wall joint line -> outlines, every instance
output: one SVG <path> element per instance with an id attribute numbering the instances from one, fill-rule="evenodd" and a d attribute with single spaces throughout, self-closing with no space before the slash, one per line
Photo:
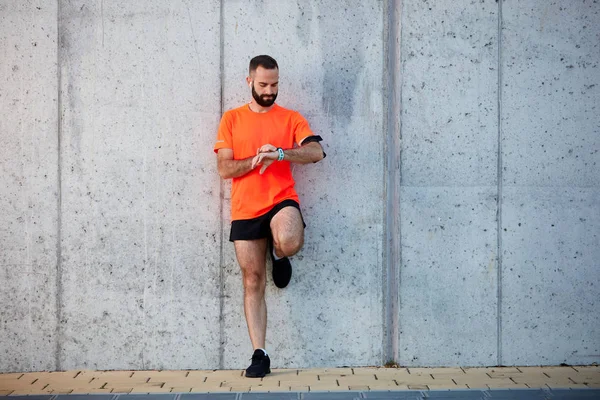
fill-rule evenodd
<path id="1" fill-rule="evenodd" d="M 502 0 L 498 0 L 498 84 L 497 103 L 498 143 L 497 188 L 498 186 L 497 195 L 497 365 L 502 365 L 503 362 L 502 357 L 502 215 L 503 177 L 502 142 L 503 138 L 502 123 L 502 87 L 503 83 L 502 66 L 502 4 Z"/>
<path id="2" fill-rule="evenodd" d="M 219 369 L 224 369 L 224 355 L 225 331 L 224 310 L 225 282 L 224 259 L 224 242 L 223 238 L 224 232 L 223 214 L 224 210 L 223 201 L 224 203 L 224 186 L 223 181 L 219 176 L 219 222 L 219 232 L 220 236 L 219 255 L 219 285 L 220 289 L 219 296 Z M 224 0 L 220 0 L 220 15 L 219 19 L 220 31 L 220 81 L 220 114 L 222 115 L 224 111 L 224 23 Z"/>
<path id="3" fill-rule="evenodd" d="M 56 304 L 56 318 L 55 341 L 56 345 L 55 350 L 55 371 L 62 371 L 62 336 L 63 332 L 62 325 L 63 296 L 62 277 L 62 129 L 62 84 L 61 61 L 61 0 L 57 0 L 57 79 L 57 180 L 57 231 L 56 254 Z"/>
<path id="4" fill-rule="evenodd" d="M 401 89 L 402 85 L 400 68 L 401 68 L 400 48 L 401 44 L 401 12 L 402 0 L 389 0 L 386 4 L 387 18 L 384 22 L 385 33 L 384 38 L 387 48 L 384 76 L 384 94 L 386 102 L 387 116 L 385 120 L 385 133 L 386 137 L 384 148 L 386 156 L 384 166 L 384 184 L 386 196 L 384 246 L 383 287 L 383 319 L 384 323 L 383 342 L 383 352 L 384 362 L 399 362 L 399 312 L 400 296 L 399 292 L 400 280 L 399 270 L 401 265 L 400 198 L 401 170 L 400 166 L 401 146 Z"/>

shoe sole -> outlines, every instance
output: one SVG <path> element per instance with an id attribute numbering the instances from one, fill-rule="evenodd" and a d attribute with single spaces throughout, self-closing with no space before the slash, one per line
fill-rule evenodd
<path id="1" fill-rule="evenodd" d="M 271 373 L 271 372 L 270 368 L 265 374 L 259 375 L 249 375 L 245 374 L 245 377 L 250 378 L 262 378 L 266 376 L 266 375 Z"/>

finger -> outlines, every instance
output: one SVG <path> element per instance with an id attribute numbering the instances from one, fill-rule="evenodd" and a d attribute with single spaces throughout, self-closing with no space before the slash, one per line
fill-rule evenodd
<path id="1" fill-rule="evenodd" d="M 276 149 L 273 145 L 269 144 L 265 144 L 260 148 L 260 152 L 263 153 L 275 151 Z"/>
<path id="2" fill-rule="evenodd" d="M 263 164 L 260 170 L 260 174 L 262 175 L 268 166 L 269 165 Z"/>

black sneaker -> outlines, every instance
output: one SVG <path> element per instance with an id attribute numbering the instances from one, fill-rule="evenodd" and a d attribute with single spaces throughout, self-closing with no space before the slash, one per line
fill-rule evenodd
<path id="1" fill-rule="evenodd" d="M 292 273 L 292 267 L 290 261 L 288 257 L 284 257 L 278 260 L 276 260 L 273 254 L 273 243 L 270 239 L 270 246 L 269 250 L 272 262 L 272 275 L 274 284 L 279 288 L 285 288 L 289 283 L 291 279 Z"/>
<path id="2" fill-rule="evenodd" d="M 254 352 L 251 365 L 247 368 L 245 376 L 249 378 L 261 378 L 270 373 L 270 360 L 267 354 L 266 356 L 263 351 L 257 348 Z"/>

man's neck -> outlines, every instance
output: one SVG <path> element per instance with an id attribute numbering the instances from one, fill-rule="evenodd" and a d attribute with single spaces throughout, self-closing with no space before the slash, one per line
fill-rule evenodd
<path id="1" fill-rule="evenodd" d="M 248 103 L 249 109 L 254 112 L 259 113 L 265 113 L 269 111 L 274 107 L 275 103 L 272 105 L 268 107 L 264 107 L 259 105 L 253 98 L 252 101 Z"/>

